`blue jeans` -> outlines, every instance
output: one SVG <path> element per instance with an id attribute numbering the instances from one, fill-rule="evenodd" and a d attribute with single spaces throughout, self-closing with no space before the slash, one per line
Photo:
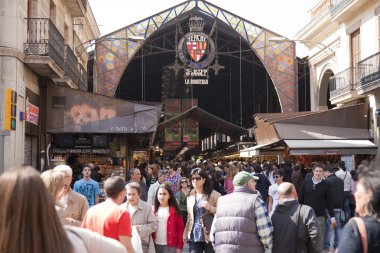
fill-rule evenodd
<path id="1" fill-rule="evenodd" d="M 345 224 L 350 220 L 351 216 L 351 211 L 349 203 L 350 195 L 351 193 L 349 191 L 345 191 L 344 194 L 343 210 L 345 215 L 344 220 L 344 224 Z"/>
<path id="2" fill-rule="evenodd" d="M 334 249 L 336 249 L 339 243 L 339 240 L 341 235 L 342 229 L 341 210 L 339 209 L 334 209 L 334 213 L 336 221 L 336 226 L 334 229 L 334 241 L 333 245 Z M 326 211 L 326 215 L 325 232 L 324 230 L 325 234 L 323 245 L 324 250 L 325 249 L 329 249 L 330 247 L 330 237 L 331 233 L 330 229 L 331 223 L 330 216 L 327 210 Z"/>

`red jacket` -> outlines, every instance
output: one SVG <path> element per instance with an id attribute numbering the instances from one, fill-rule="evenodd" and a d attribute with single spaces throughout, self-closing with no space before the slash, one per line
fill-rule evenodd
<path id="1" fill-rule="evenodd" d="M 169 215 L 167 221 L 167 246 L 170 247 L 175 247 L 182 250 L 183 248 L 183 235 L 184 227 L 183 220 L 181 215 L 177 213 L 176 209 L 172 206 L 170 206 L 169 211 Z M 156 237 L 156 235 L 154 232 L 153 234 L 153 238 L 155 241 Z"/>

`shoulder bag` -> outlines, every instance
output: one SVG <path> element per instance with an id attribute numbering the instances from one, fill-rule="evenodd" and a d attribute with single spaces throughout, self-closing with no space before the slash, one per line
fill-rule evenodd
<path id="1" fill-rule="evenodd" d="M 354 220 L 356 223 L 358 227 L 358 228 L 360 234 L 363 247 L 363 253 L 367 253 L 368 251 L 368 240 L 367 233 L 366 229 L 365 224 L 362 218 L 357 217 L 353 217 L 352 220 Z"/>

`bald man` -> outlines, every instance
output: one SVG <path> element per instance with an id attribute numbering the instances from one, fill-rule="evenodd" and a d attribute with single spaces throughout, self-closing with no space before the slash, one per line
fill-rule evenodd
<path id="1" fill-rule="evenodd" d="M 272 223 L 274 228 L 273 239 L 273 246 L 272 253 L 314 252 L 322 252 L 323 249 L 322 244 L 322 235 L 317 218 L 312 208 L 308 206 L 299 204 L 296 190 L 293 184 L 286 182 L 279 184 L 277 191 L 279 195 L 279 203 L 271 217 Z M 309 245 L 312 249 L 308 248 L 307 241 L 311 241 Z"/>

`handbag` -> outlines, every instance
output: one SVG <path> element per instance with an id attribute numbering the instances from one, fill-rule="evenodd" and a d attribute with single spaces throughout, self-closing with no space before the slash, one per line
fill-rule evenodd
<path id="1" fill-rule="evenodd" d="M 132 246 L 135 252 L 136 253 L 143 253 L 141 237 L 140 236 L 136 229 L 137 228 L 132 227 L 132 235 L 131 240 Z"/>
<path id="2" fill-rule="evenodd" d="M 205 214 L 200 217 L 200 220 L 204 234 L 206 244 L 210 242 L 210 232 L 213 220 L 213 216 L 208 212 L 205 213 Z"/>
<path id="3" fill-rule="evenodd" d="M 356 222 L 360 234 L 363 247 L 363 253 L 367 253 L 368 251 L 368 240 L 366 228 L 364 222 L 361 218 L 357 217 L 353 217 L 352 220 Z"/>

